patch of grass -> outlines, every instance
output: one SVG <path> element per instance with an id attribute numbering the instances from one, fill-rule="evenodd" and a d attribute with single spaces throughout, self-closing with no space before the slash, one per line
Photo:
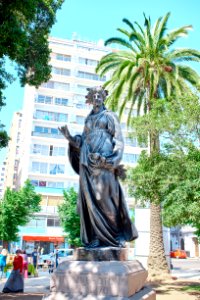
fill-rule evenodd
<path id="1" fill-rule="evenodd" d="M 188 285 L 190 286 L 185 286 L 180 290 L 187 291 L 192 291 L 190 292 L 195 291 L 199 291 L 200 293 L 200 285 Z"/>

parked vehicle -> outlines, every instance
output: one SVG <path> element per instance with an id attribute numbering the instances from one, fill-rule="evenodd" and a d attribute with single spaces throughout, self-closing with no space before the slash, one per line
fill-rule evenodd
<path id="1" fill-rule="evenodd" d="M 186 251 L 185 250 L 177 249 L 175 250 L 174 250 L 170 252 L 170 256 L 171 258 L 186 259 L 187 257 Z"/>
<path id="2" fill-rule="evenodd" d="M 60 263 L 66 260 L 71 260 L 73 256 L 74 250 L 75 249 L 65 248 L 60 248 L 62 249 L 58 249 L 58 263 Z M 52 260 L 52 253 L 50 253 L 48 254 L 40 255 L 38 262 L 38 266 L 42 266 L 41 267 L 46 263 Z M 54 254 L 55 256 L 55 253 Z"/>
<path id="3" fill-rule="evenodd" d="M 64 249 L 58 249 L 58 263 L 60 263 L 67 260 L 72 260 L 74 252 L 74 249 L 69 249 L 71 248 L 67 249 L 63 248 Z"/>

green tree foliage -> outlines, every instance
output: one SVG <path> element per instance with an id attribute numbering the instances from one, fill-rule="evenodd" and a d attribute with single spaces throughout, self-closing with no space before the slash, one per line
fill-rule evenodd
<path id="1" fill-rule="evenodd" d="M 63 226 L 64 230 L 67 234 L 67 240 L 70 245 L 74 247 L 81 246 L 80 235 L 80 218 L 77 212 L 77 201 L 78 195 L 73 188 L 72 188 L 67 191 L 64 191 L 64 201 L 58 208 L 59 215 L 60 217 L 62 227 Z"/>
<path id="2" fill-rule="evenodd" d="M 33 217 L 33 213 L 40 211 L 40 206 L 41 196 L 36 193 L 34 188 L 28 179 L 25 183 L 24 187 L 17 191 L 14 191 L 9 188 L 7 188 L 3 198 L 0 203 L 0 239 L 4 241 L 16 241 L 18 238 L 19 226 L 23 226 Z"/>
<path id="3" fill-rule="evenodd" d="M 158 201 L 162 203 L 164 224 L 169 227 L 179 225 L 186 225 L 188 224 L 198 229 L 200 228 L 200 221 L 199 217 L 200 213 L 200 150 L 193 145 L 190 144 L 190 146 L 177 149 L 176 147 L 168 147 L 168 152 L 156 154 L 149 156 L 145 151 L 141 154 L 137 167 L 128 170 L 127 182 L 130 188 L 129 191 L 131 195 L 138 199 L 140 204 L 144 204 L 151 199 L 157 197 Z"/>
<path id="4" fill-rule="evenodd" d="M 55 22 L 56 11 L 60 8 L 64 0 L 30 0 L 24 1 L 18 0 L 14 1 L 10 0 L 0 0 L 0 82 L 0 109 L 5 103 L 5 99 L 3 95 L 3 90 L 6 88 L 7 82 L 12 82 L 13 78 L 5 69 L 5 59 L 8 58 L 15 63 L 19 78 L 22 85 L 29 84 L 38 87 L 41 83 L 46 81 L 50 78 L 51 70 L 49 63 L 50 50 L 48 46 L 48 36 L 52 26 Z M 2 148 L 6 140 L 6 136 L 1 145 Z"/>
<path id="5" fill-rule="evenodd" d="M 10 139 L 7 133 L 4 129 L 5 126 L 0 123 L 0 149 L 4 148 L 5 146 L 6 148 Z"/>
<path id="6" fill-rule="evenodd" d="M 170 13 L 167 13 L 164 17 L 160 17 L 152 27 L 150 18 L 144 16 L 145 22 L 143 27 L 136 22 L 132 23 L 127 19 L 122 19 L 128 29 L 119 28 L 118 30 L 123 36 L 108 39 L 105 44 L 108 45 L 114 43 L 125 49 L 112 52 L 102 58 L 96 69 L 98 73 L 102 76 L 108 72 L 112 73 L 111 79 L 105 83 L 110 93 L 108 100 L 111 109 L 118 111 L 121 116 L 125 108 L 129 109 L 127 124 L 132 127 L 135 123 L 133 115 L 133 109 L 137 108 L 138 116 L 142 110 L 144 115 L 151 113 L 151 117 L 160 111 L 157 104 L 160 99 L 169 100 L 170 98 L 176 100 L 180 97 L 192 95 L 191 87 L 199 89 L 200 77 L 197 72 L 188 65 L 188 61 L 200 62 L 200 52 L 194 49 L 185 48 L 179 49 L 174 48 L 174 44 L 179 38 L 187 35 L 192 26 L 184 26 L 171 31 L 167 31 L 167 25 Z M 159 199 L 159 195 L 153 194 L 150 200 L 151 215 L 150 213 L 150 250 L 148 264 L 149 277 L 160 275 L 169 271 L 165 257 L 162 231 L 161 208 Z M 146 118 L 150 125 L 146 135 L 146 142 L 148 138 L 150 149 L 150 154 L 153 160 L 158 159 L 160 150 L 160 132 L 152 121 L 156 118 Z M 160 255 L 157 255 L 158 251 Z"/>
<path id="7" fill-rule="evenodd" d="M 169 227 L 179 225 L 190 225 L 197 229 L 197 233 L 200 238 L 200 231 L 199 233 L 200 225 L 200 159 L 200 150 L 194 146 L 190 146 L 187 152 L 183 151 L 179 151 L 174 154 L 169 156 L 170 163 L 168 166 L 169 172 L 164 182 L 164 186 L 165 196 L 163 202 L 163 210 L 164 224 Z"/>

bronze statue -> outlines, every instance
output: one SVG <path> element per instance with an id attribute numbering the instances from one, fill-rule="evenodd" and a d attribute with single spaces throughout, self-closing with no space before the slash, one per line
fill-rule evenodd
<path id="1" fill-rule="evenodd" d="M 93 108 L 87 117 L 82 135 L 71 136 L 68 129 L 67 125 L 63 126 L 59 129 L 69 142 L 69 156 L 72 167 L 79 175 L 80 186 L 79 190 L 78 211 L 80 215 L 81 225 L 81 239 L 84 246 L 90 248 L 110 246 L 115 247 L 124 247 L 126 241 L 130 241 L 136 239 L 138 235 L 137 231 L 129 216 L 128 211 L 121 187 L 118 180 L 119 175 L 123 169 L 119 164 L 122 158 L 124 145 L 120 125 L 117 116 L 111 111 L 107 110 L 104 103 L 108 92 L 101 87 L 88 88 L 88 93 L 86 97 L 86 103 L 92 104 Z"/>

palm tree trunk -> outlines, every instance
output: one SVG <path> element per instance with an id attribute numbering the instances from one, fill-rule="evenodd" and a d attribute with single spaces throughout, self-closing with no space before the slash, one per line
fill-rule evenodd
<path id="1" fill-rule="evenodd" d="M 161 210 L 160 199 L 155 195 L 155 199 L 150 199 L 151 202 L 150 207 L 150 245 L 148 261 L 148 271 L 149 279 L 151 280 L 156 278 L 160 278 L 162 275 L 166 276 L 169 272 L 169 268 L 167 262 L 166 256 L 165 255 L 163 235 L 162 225 Z M 154 153 L 160 153 L 160 146 L 159 137 L 158 133 L 155 131 L 150 133 L 150 156 Z"/>
<path id="2" fill-rule="evenodd" d="M 151 203 L 150 208 L 150 247 L 148 261 L 148 269 L 149 279 L 151 280 L 157 278 L 162 276 L 160 275 L 167 276 L 165 275 L 169 273 L 169 270 L 165 254 L 163 236 L 162 226 L 161 211 L 161 205 L 159 204 Z"/>

